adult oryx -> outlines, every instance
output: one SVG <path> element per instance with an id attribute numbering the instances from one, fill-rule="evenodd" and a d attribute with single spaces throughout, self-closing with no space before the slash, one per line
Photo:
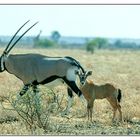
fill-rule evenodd
<path id="1" fill-rule="evenodd" d="M 23 87 L 20 93 L 19 93 L 21 96 L 25 94 L 30 87 L 32 87 L 34 92 L 38 92 L 38 85 L 41 84 L 46 84 L 51 82 L 59 78 L 63 80 L 68 86 L 68 94 L 70 98 L 71 99 L 72 98 L 72 94 L 71 90 L 73 90 L 79 97 L 83 97 L 82 93 L 76 84 L 76 75 L 75 71 L 79 70 L 83 72 L 84 73 L 85 72 L 83 68 L 78 61 L 73 58 L 68 56 L 64 57 L 51 57 L 39 54 L 21 54 L 9 55 L 10 50 L 14 47 L 19 40 L 23 37 L 25 33 L 29 31 L 32 27 L 36 25 L 37 23 L 33 25 L 27 30 L 15 41 L 11 47 L 10 46 L 11 43 L 17 34 L 21 29 L 23 26 L 29 22 L 27 21 L 24 25 L 20 27 L 19 29 L 14 35 L 8 44 L 1 56 L 0 61 L 0 72 L 2 72 L 6 70 L 7 72 L 13 74 L 18 78 L 23 81 L 24 86 Z M 71 105 L 71 100 L 69 100 L 68 101 L 67 112 L 68 112 Z"/>

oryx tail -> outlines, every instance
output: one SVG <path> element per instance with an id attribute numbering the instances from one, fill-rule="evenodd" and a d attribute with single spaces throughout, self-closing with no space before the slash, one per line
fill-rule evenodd
<path id="1" fill-rule="evenodd" d="M 69 56 L 66 56 L 64 57 L 71 60 L 71 64 L 72 64 L 80 68 L 81 68 L 82 72 L 85 73 L 85 70 L 84 69 L 78 61 L 73 58 Z"/>

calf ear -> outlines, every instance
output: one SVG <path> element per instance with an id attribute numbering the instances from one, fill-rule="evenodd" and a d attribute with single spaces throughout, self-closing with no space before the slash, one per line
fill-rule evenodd
<path id="1" fill-rule="evenodd" d="M 88 71 L 87 76 L 88 76 L 92 75 L 92 71 Z"/>

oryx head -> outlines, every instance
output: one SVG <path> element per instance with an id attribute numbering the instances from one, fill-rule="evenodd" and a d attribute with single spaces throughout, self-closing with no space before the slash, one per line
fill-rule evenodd
<path id="1" fill-rule="evenodd" d="M 31 26 L 20 36 L 19 37 L 11 46 L 11 44 L 14 39 L 18 33 L 29 21 L 29 20 L 23 24 L 17 31 L 13 36 L 6 47 L 2 54 L 0 58 L 0 72 L 2 72 L 6 69 L 5 68 L 4 62 L 7 57 L 8 57 L 9 53 L 11 50 L 18 42 L 30 29 L 38 23 L 39 22 L 37 22 Z"/>
<path id="2" fill-rule="evenodd" d="M 84 84 L 88 76 L 92 75 L 92 71 L 85 71 L 84 73 L 78 70 L 76 70 L 75 73 L 76 74 L 79 76 L 80 82 L 82 85 Z"/>

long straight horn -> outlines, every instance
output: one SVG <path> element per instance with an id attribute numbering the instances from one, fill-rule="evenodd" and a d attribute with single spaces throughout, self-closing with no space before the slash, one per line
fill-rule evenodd
<path id="1" fill-rule="evenodd" d="M 23 33 L 14 43 L 7 52 L 7 55 L 11 50 L 16 44 L 28 31 L 35 26 L 38 22 L 37 22 L 34 24 Z"/>
<path id="2" fill-rule="evenodd" d="M 5 49 L 3 53 L 7 54 L 7 51 L 11 43 L 20 30 L 31 20 L 29 20 L 25 22 L 17 31 L 11 39 Z"/>

